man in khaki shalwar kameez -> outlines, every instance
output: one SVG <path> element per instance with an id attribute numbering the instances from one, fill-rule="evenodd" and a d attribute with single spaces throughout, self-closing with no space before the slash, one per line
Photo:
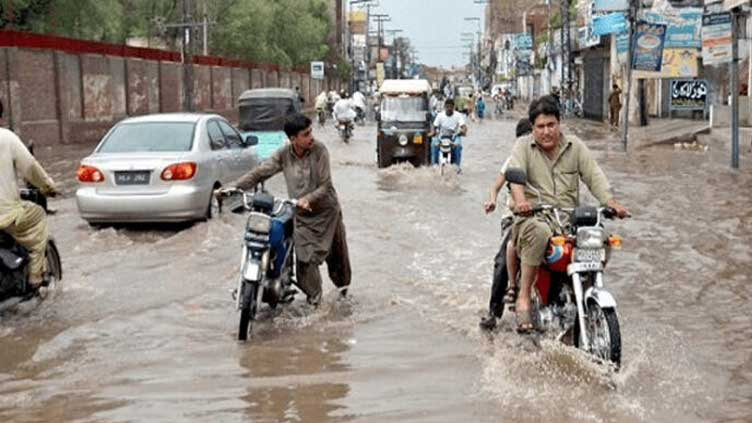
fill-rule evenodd
<path id="1" fill-rule="evenodd" d="M 595 161 L 586 146 L 577 137 L 566 137 L 560 132 L 558 103 L 552 96 L 545 96 L 532 102 L 529 109 L 529 118 L 533 125 L 533 134 L 519 139 L 513 149 L 508 168 L 521 168 L 527 172 L 527 184 L 540 191 L 542 203 L 561 208 L 573 208 L 579 206 L 579 184 L 581 179 L 601 205 L 614 208 L 621 219 L 629 213 L 613 196 L 607 178 Z M 521 288 L 516 305 L 519 332 L 527 332 L 532 330 L 530 311 L 531 288 L 536 277 L 538 268 L 542 262 L 550 238 L 554 235 L 550 217 L 542 214 L 526 217 L 516 217 L 512 231 L 512 237 L 521 260 Z M 515 205 L 515 213 L 529 216 L 533 208 L 532 204 L 539 201 L 535 191 L 520 185 L 512 185 L 512 194 Z"/>
<path id="2" fill-rule="evenodd" d="M 313 139 L 310 119 L 301 114 L 295 114 L 288 118 L 284 130 L 291 141 L 279 149 L 261 164 L 235 182 L 235 186 L 244 190 L 249 190 L 279 172 L 284 173 L 289 198 L 298 199 L 298 212 L 295 218 L 295 244 L 297 285 L 307 294 L 309 303 L 317 305 L 321 298 L 322 284 L 319 266 L 326 261 L 330 278 L 344 296 L 352 278 L 345 229 L 338 199 L 331 179 L 329 155 L 325 146 Z"/>
<path id="3" fill-rule="evenodd" d="M 29 268 L 29 283 L 34 289 L 42 284 L 46 267 L 45 254 L 48 237 L 48 231 L 45 211 L 38 205 L 28 201 L 22 201 L 19 196 L 19 188 L 17 184 L 18 174 L 38 188 L 46 195 L 52 195 L 56 194 L 54 181 L 49 177 L 42 167 L 34 158 L 23 143 L 13 132 L 0 127 L 0 229 L 10 235 L 29 252 L 30 261 Z M 0 104 L 0 116 L 2 116 L 2 108 Z"/>

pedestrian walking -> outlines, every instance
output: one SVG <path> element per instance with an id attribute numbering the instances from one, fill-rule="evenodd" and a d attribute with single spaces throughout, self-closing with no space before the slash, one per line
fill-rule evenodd
<path id="1" fill-rule="evenodd" d="M 617 130 L 619 123 L 619 117 L 621 106 L 621 101 L 620 97 L 622 92 L 619 87 L 615 82 L 612 87 L 612 90 L 609 96 L 608 101 L 610 109 L 610 124 L 612 129 Z"/>

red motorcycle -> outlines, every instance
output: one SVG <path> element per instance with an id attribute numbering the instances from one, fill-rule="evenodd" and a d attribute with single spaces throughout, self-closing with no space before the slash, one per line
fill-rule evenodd
<path id="1" fill-rule="evenodd" d="M 615 210 L 610 208 L 580 207 L 571 209 L 559 208 L 548 205 L 539 205 L 533 208 L 533 213 L 542 215 L 556 227 L 555 234 L 549 241 L 544 263 L 540 268 L 531 294 L 532 304 L 531 314 L 535 330 L 553 335 L 558 341 L 567 341 L 604 362 L 610 362 L 618 369 L 621 363 L 621 338 L 615 298 L 604 286 L 604 271 L 613 250 L 621 248 L 621 238 L 616 235 L 607 235 L 601 218 L 612 219 L 617 216 Z M 506 173 L 506 179 L 511 183 L 526 185 L 526 173 L 519 169 L 509 169 Z M 562 214 L 570 215 L 569 226 L 563 223 Z M 535 187 L 527 186 L 536 193 Z"/>

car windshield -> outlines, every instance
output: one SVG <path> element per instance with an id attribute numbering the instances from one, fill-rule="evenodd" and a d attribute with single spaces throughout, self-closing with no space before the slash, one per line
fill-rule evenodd
<path id="1" fill-rule="evenodd" d="M 192 147 L 195 122 L 139 122 L 137 123 L 128 123 L 117 125 L 106 138 L 98 150 L 99 153 L 161 152 L 183 152 L 190 151 Z"/>
<path id="2" fill-rule="evenodd" d="M 381 106 L 381 120 L 386 121 L 413 122 L 425 121 L 427 110 L 426 103 L 423 97 L 419 96 L 386 96 L 382 99 Z"/>

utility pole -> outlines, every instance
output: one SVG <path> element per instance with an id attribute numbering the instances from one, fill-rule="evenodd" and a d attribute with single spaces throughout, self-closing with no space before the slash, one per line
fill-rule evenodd
<path id="1" fill-rule="evenodd" d="M 732 160 L 731 165 L 733 169 L 739 169 L 739 104 L 738 99 L 739 95 L 738 80 L 739 76 L 738 67 L 738 30 L 739 24 L 738 20 L 740 7 L 736 7 L 731 10 L 732 53 L 732 59 L 730 65 L 730 80 L 731 102 L 731 127 L 732 149 Z"/>
<path id="2" fill-rule="evenodd" d="M 203 55 L 208 57 L 208 17 L 207 4 L 207 0 L 203 0 L 203 23 L 202 21 L 203 29 Z"/>
<path id="3" fill-rule="evenodd" d="M 182 32 L 182 52 L 183 74 L 183 110 L 191 112 L 195 110 L 193 99 L 193 63 L 191 37 L 192 28 L 191 25 L 192 21 L 191 10 L 191 0 L 182 0 L 183 23 Z"/>
<path id="4" fill-rule="evenodd" d="M 560 96 L 568 95 L 568 90 L 571 86 L 570 43 L 569 18 L 569 0 L 560 0 L 560 10 L 562 27 L 561 30 L 561 46 L 562 62 Z M 566 84 L 568 88 L 566 94 L 564 88 L 564 87 Z"/>
<path id="5" fill-rule="evenodd" d="M 622 117 L 623 126 L 622 127 L 622 143 L 624 151 L 627 151 L 629 120 L 629 113 L 632 82 L 632 65 L 633 47 L 634 29 L 636 17 L 636 0 L 629 0 L 628 23 L 629 23 L 628 28 L 629 33 L 628 42 L 627 58 L 626 62 L 627 66 L 626 73 L 627 82 L 625 104 Z"/>

